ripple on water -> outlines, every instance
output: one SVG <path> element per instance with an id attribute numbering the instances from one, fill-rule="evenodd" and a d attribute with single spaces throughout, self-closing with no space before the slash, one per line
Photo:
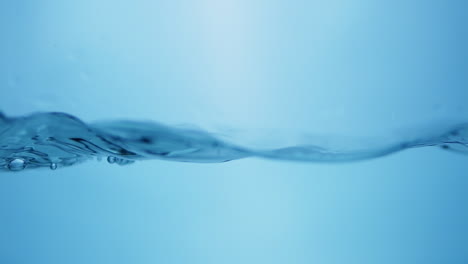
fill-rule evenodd
<path id="1" fill-rule="evenodd" d="M 55 170 L 59 167 L 66 167 L 88 160 L 106 158 L 108 163 L 122 165 L 130 164 L 137 160 L 152 159 L 170 160 L 188 162 L 223 162 L 253 156 L 274 159 L 310 162 L 338 162 L 368 159 L 382 156 L 409 148 L 427 146 L 439 146 L 443 149 L 462 154 L 468 154 L 468 124 L 462 124 L 455 127 L 447 127 L 443 133 L 427 130 L 417 138 L 409 141 L 402 138 L 390 144 L 359 146 L 359 150 L 342 144 L 335 149 L 323 147 L 318 141 L 311 144 L 298 145 L 268 150 L 253 150 L 248 146 L 241 146 L 229 143 L 219 139 L 213 134 L 200 130 L 166 126 L 155 122 L 117 121 L 88 124 L 69 114 L 53 112 L 47 113 L 37 113 L 17 118 L 7 117 L 0 112 L 0 169 L 8 171 L 20 171 L 26 168 L 30 169 L 43 167 Z"/>

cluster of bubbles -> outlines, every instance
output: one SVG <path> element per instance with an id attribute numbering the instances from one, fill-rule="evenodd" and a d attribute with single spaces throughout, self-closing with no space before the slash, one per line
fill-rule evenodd
<path id="1" fill-rule="evenodd" d="M 10 171 L 21 171 L 25 169 L 28 165 L 27 161 L 21 158 L 14 158 L 7 163 L 6 168 Z M 108 156 L 106 161 L 110 164 L 114 164 L 123 165 L 131 164 L 135 162 L 134 160 L 129 160 L 116 157 L 112 156 Z M 57 163 L 50 163 L 49 168 L 52 170 L 56 170 L 58 167 Z"/>
<path id="2" fill-rule="evenodd" d="M 112 156 L 108 156 L 107 158 L 107 162 L 110 164 L 114 164 L 123 165 L 131 164 L 135 162 L 134 160 L 129 160 L 116 157 Z"/>

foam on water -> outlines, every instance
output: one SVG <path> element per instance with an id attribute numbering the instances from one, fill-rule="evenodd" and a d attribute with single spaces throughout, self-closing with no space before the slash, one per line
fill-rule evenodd
<path id="1" fill-rule="evenodd" d="M 65 113 L 50 112 L 48 113 L 38 113 L 16 118 L 9 118 L 0 113 L 0 169 L 7 171 L 20 171 L 24 169 L 43 168 L 57 169 L 95 158 L 107 158 L 108 163 L 123 165 L 130 164 L 137 160 L 156 159 L 190 162 L 223 162 L 252 156 L 274 159 L 310 162 L 341 162 L 376 158 L 409 148 L 429 146 L 436 146 L 459 153 L 468 154 L 468 124 L 463 124 L 448 128 L 440 133 L 427 133 L 410 140 L 402 140 L 379 147 L 363 146 L 353 149 L 348 149 L 344 146 L 336 148 L 328 148 L 321 146 L 319 141 L 312 145 L 308 144 L 291 146 L 268 150 L 260 150 L 227 142 L 216 137 L 211 133 L 200 130 L 166 126 L 155 122 L 122 121 L 104 122 L 92 124 L 87 124 L 75 117 Z"/>

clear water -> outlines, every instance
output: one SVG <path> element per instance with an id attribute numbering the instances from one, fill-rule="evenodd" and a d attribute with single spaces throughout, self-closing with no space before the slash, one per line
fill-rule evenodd
<path id="1" fill-rule="evenodd" d="M 468 99 L 468 0 L 427 1 L 417 0 L 118 0 L 0 0 L 0 126 L 0 264 L 155 264 L 286 264 L 468 264 L 468 166 L 467 145 Z"/>
<path id="2" fill-rule="evenodd" d="M 395 143 L 378 147 L 361 145 L 358 149 L 351 149 L 347 146 L 339 146 L 335 149 L 328 149 L 321 146 L 319 142 L 315 145 L 298 145 L 269 150 L 256 150 L 248 146 L 242 146 L 229 143 L 217 138 L 211 133 L 200 130 L 165 126 L 154 122 L 121 121 L 87 124 L 75 117 L 65 113 L 38 113 L 27 116 L 14 118 L 0 117 L 0 165 L 4 170 L 17 171 L 27 168 L 37 168 L 46 167 L 54 170 L 58 167 L 70 166 L 76 163 L 94 158 L 102 159 L 104 156 L 110 164 L 126 165 L 137 160 L 150 159 L 157 159 L 188 162 L 205 162 L 209 163 L 224 162 L 254 156 L 275 159 L 314 162 L 329 162 L 350 161 L 375 158 L 410 148 L 419 147 L 437 146 L 445 150 L 468 154 L 468 125 L 460 125 L 444 129 L 442 133 L 434 134 L 432 130 L 411 140 L 401 139 Z"/>

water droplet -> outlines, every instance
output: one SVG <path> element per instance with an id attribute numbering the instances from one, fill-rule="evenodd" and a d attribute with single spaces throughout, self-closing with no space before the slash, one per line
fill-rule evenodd
<path id="1" fill-rule="evenodd" d="M 108 162 L 108 163 L 112 164 L 116 162 L 117 158 L 112 156 L 108 156 L 107 160 Z"/>
<path id="2" fill-rule="evenodd" d="M 23 159 L 19 158 L 14 158 L 8 165 L 8 169 L 11 171 L 19 171 L 23 170 L 26 166 L 26 162 Z"/>
<path id="3" fill-rule="evenodd" d="M 52 170 L 56 170 L 57 168 L 57 164 L 55 163 L 51 163 L 50 166 L 51 171 Z"/>

